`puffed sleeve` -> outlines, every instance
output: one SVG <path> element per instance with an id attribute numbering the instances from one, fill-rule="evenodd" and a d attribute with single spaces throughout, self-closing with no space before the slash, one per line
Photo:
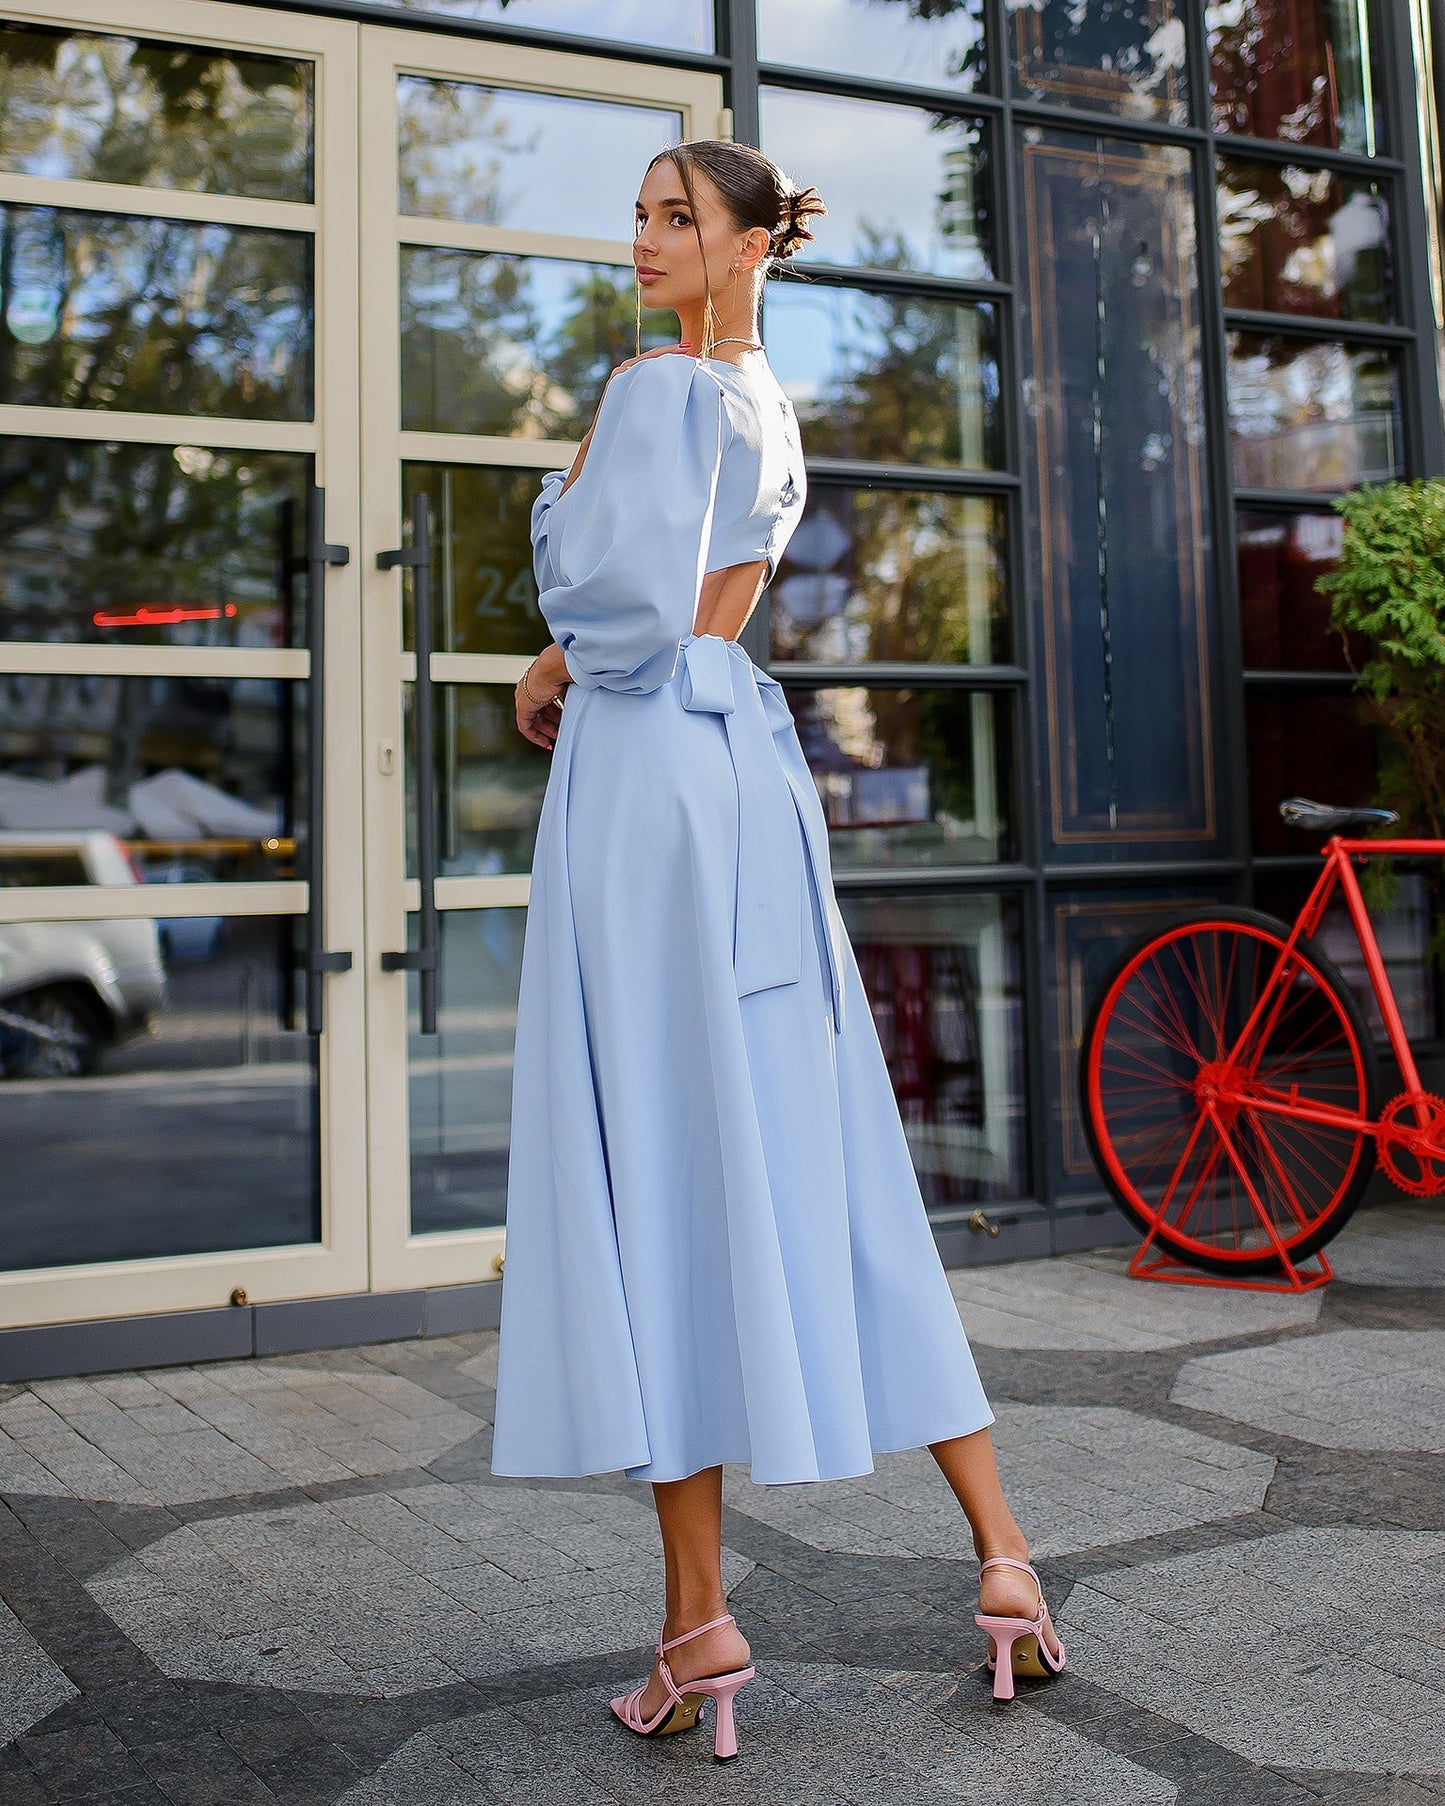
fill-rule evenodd
<path id="1" fill-rule="evenodd" d="M 539 593 L 556 586 L 558 579 L 550 549 L 551 519 L 553 506 L 558 498 L 566 478 L 566 470 L 555 470 L 543 475 L 541 491 L 531 511 L 530 534 L 533 551 L 533 567 Z"/>
<path id="2" fill-rule="evenodd" d="M 719 382 L 699 361 L 680 353 L 636 363 L 612 379 L 604 395 L 583 469 L 564 496 L 545 488 L 534 509 L 533 538 L 540 607 L 576 684 L 638 694 L 655 689 L 672 677 L 681 639 L 692 630 L 704 569 L 728 427 Z"/>

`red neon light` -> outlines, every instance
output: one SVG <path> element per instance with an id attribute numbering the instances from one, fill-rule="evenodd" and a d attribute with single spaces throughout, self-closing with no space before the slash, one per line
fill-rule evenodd
<path id="1" fill-rule="evenodd" d="M 96 626 L 115 628 L 146 626 L 167 626 L 190 622 L 234 617 L 237 613 L 237 606 L 229 603 L 221 607 L 196 608 L 139 606 L 133 613 L 121 614 L 98 611 L 93 616 L 93 622 Z"/>

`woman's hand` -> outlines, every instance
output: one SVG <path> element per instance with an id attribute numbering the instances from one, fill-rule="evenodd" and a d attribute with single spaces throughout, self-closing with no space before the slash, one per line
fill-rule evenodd
<path id="1" fill-rule="evenodd" d="M 516 719 L 519 730 L 529 741 L 547 750 L 554 748 L 561 721 L 561 694 L 572 681 L 559 647 L 551 643 L 533 662 L 515 688 Z"/>

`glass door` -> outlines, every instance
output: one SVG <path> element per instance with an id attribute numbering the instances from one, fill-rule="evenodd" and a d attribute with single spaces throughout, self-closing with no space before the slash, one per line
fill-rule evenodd
<path id="1" fill-rule="evenodd" d="M 0 1137 L 5 1156 L 0 1325 L 222 1305 L 237 1291 L 258 1301 L 366 1286 L 363 1024 L 358 566 L 358 475 L 354 27 L 190 0 L 62 4 L 9 10 L 0 50 Z"/>
<path id="2" fill-rule="evenodd" d="M 489 1278 L 501 1269 L 515 1009 L 532 850 L 549 756 L 520 738 L 513 720 L 512 686 L 548 636 L 536 606 L 527 524 L 543 471 L 569 464 L 611 367 L 634 349 L 631 209 L 642 170 L 655 151 L 680 138 L 716 135 L 722 126 L 720 81 L 710 76 L 371 28 L 362 33 L 363 606 L 364 610 L 369 1092 L 375 1285 L 398 1286 Z"/>

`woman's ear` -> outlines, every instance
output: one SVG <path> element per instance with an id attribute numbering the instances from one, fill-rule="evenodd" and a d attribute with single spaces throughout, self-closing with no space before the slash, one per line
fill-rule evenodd
<path id="1" fill-rule="evenodd" d="M 737 263 L 739 270 L 752 270 L 761 262 L 770 249 L 771 239 L 765 228 L 759 227 L 750 228 L 741 241 Z"/>

